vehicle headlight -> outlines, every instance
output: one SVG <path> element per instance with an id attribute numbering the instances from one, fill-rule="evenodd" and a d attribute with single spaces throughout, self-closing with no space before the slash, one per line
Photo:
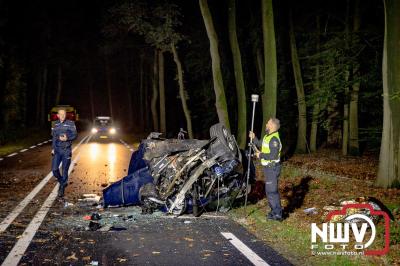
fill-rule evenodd
<path id="1" fill-rule="evenodd" d="M 115 134 L 116 133 L 116 129 L 114 128 L 110 128 L 110 131 L 109 129 L 110 134 Z"/>
<path id="2" fill-rule="evenodd" d="M 91 130 L 92 134 L 94 134 L 98 132 L 97 128 L 92 128 Z"/>

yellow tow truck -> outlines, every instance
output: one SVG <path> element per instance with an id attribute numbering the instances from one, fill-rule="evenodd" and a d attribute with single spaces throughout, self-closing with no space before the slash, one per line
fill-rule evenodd
<path id="1" fill-rule="evenodd" d="M 56 120 L 57 121 L 58 119 L 57 114 L 58 110 L 63 109 L 67 110 L 66 111 L 66 119 L 70 120 L 75 122 L 79 120 L 79 115 L 74 107 L 69 105 L 58 105 L 53 107 L 52 107 L 49 114 L 48 115 L 48 121 L 51 122 L 51 127 L 53 127 Z"/>

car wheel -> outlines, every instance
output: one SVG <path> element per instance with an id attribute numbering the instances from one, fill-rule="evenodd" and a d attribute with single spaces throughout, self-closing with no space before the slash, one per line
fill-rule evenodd
<path id="1" fill-rule="evenodd" d="M 232 159 L 236 157 L 237 151 L 237 146 L 236 141 L 234 137 L 224 125 L 220 123 L 213 125 L 210 129 L 210 138 L 217 137 L 217 139 L 210 147 L 214 155 L 220 152 L 223 152 L 223 157 L 226 159 Z"/>
<path id="2" fill-rule="evenodd" d="M 187 201 L 185 198 L 179 205 L 175 206 L 176 207 L 172 210 L 172 214 L 178 216 L 179 216 L 185 213 L 187 209 Z M 174 198 L 168 198 L 166 201 L 166 205 L 168 209 L 169 210 L 172 205 L 174 201 Z"/>

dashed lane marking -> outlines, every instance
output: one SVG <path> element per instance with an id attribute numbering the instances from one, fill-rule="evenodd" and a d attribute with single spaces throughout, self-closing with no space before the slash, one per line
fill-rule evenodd
<path id="1" fill-rule="evenodd" d="M 42 223 L 46 216 L 53 203 L 57 197 L 58 192 L 59 184 L 57 184 L 52 191 L 41 207 L 27 227 L 21 237 L 14 246 L 6 258 L 1 265 L 7 266 L 18 265 L 18 264 Z M 74 167 L 80 156 L 80 151 L 71 164 L 68 173 L 70 174 Z M 91 138 L 89 136 L 88 140 Z"/>
<path id="2" fill-rule="evenodd" d="M 270 265 L 266 262 L 253 251 L 233 234 L 229 232 L 221 232 L 222 235 L 237 249 L 252 263 L 257 266 L 268 266 Z"/>
<path id="3" fill-rule="evenodd" d="M 28 150 L 29 149 L 24 149 L 20 150 L 20 153 L 22 153 Z"/>
<path id="4" fill-rule="evenodd" d="M 10 213 L 0 224 L 0 233 L 4 232 L 8 227 L 23 210 L 48 182 L 54 174 L 51 172 L 47 174 L 47 176 L 25 197 Z M 73 152 L 80 146 L 85 139 L 90 140 L 89 136 L 85 136 L 72 151 Z"/>
<path id="5" fill-rule="evenodd" d="M 118 140 L 129 150 L 132 152 L 134 152 L 134 149 L 124 141 L 122 139 Z"/>
<path id="6" fill-rule="evenodd" d="M 14 153 L 7 155 L 7 157 L 11 157 L 17 155 L 17 153 Z"/>

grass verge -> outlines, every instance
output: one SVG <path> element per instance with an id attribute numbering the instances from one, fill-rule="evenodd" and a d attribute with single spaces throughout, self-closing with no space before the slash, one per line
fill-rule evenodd
<path id="1" fill-rule="evenodd" d="M 343 178 L 331 173 L 325 173 L 321 171 L 308 171 L 303 168 L 284 163 L 280 181 L 280 191 L 283 206 L 291 210 L 288 218 L 282 222 L 268 221 L 264 218 L 268 210 L 266 198 L 254 204 L 247 206 L 247 211 L 243 207 L 232 210 L 229 214 L 236 221 L 241 224 L 280 253 L 295 265 L 400 265 L 400 203 L 400 189 L 385 189 L 375 188 L 371 184 L 358 179 Z M 355 198 L 362 196 L 378 197 L 395 215 L 395 220 L 391 222 L 391 235 L 390 252 L 384 256 L 369 256 L 357 255 L 353 256 L 343 255 L 312 255 L 310 250 L 311 242 L 311 223 L 322 223 L 324 214 L 323 207 L 345 198 Z M 307 215 L 303 210 L 310 207 L 315 207 L 319 213 L 313 215 Z M 256 175 L 261 178 L 260 168 Z M 381 225 L 376 229 L 381 232 Z"/>
<path id="2" fill-rule="evenodd" d="M 15 138 L 12 140 L 8 141 L 1 145 L 0 146 L 0 156 L 4 156 L 20 150 L 31 146 L 47 139 L 50 139 L 50 134 L 49 130 L 45 129 L 35 129 L 29 131 L 29 134 L 25 134 L 25 133 L 17 138 Z"/>

